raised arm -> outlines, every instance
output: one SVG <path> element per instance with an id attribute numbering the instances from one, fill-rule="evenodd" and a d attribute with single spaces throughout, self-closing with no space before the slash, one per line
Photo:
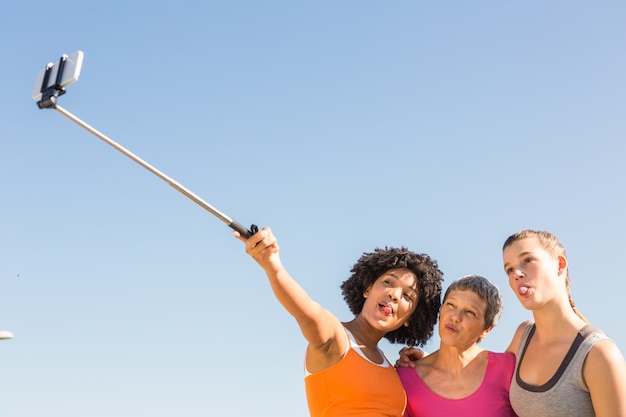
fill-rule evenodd
<path id="1" fill-rule="evenodd" d="M 266 274 L 274 294 L 283 307 L 295 318 L 304 336 L 309 343 L 307 351 L 307 367 L 311 371 L 317 371 L 330 366 L 340 360 L 347 346 L 346 335 L 342 323 L 334 315 L 314 301 L 290 275 L 282 264 L 279 253 L 280 249 L 276 238 L 269 227 L 264 227 L 262 230 L 247 239 L 242 237 L 235 231 L 234 236 L 245 243 L 246 251 L 262 268 Z"/>

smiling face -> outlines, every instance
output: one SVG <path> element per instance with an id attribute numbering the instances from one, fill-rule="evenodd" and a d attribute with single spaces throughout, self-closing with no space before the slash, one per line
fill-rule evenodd
<path id="1" fill-rule="evenodd" d="M 514 241 L 503 250 L 503 256 L 504 268 L 509 280 L 509 284 L 524 307 L 528 309 L 535 309 L 540 307 L 561 294 L 565 294 L 567 300 L 567 291 L 565 283 L 567 264 L 565 256 L 553 256 L 544 248 L 535 236 Z"/>
<path id="2" fill-rule="evenodd" d="M 469 290 L 452 290 L 448 294 L 442 304 L 439 321 L 439 334 L 442 344 L 456 347 L 461 350 L 465 350 L 475 344 L 487 335 L 491 329 L 485 329 L 485 317 L 487 310 L 487 301 L 480 297 L 476 292 Z"/>
<path id="3" fill-rule="evenodd" d="M 405 324 L 417 306 L 419 298 L 417 290 L 417 278 L 414 273 L 406 269 L 401 268 L 389 270 L 375 281 L 364 294 L 366 300 L 363 309 L 361 313 L 368 322 L 375 327 L 388 332 L 396 329 Z"/>

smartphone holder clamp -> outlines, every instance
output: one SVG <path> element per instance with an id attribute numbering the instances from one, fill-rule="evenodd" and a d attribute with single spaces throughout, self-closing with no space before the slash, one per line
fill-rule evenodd
<path id="1" fill-rule="evenodd" d="M 54 64 L 50 63 L 46 66 L 40 91 L 42 98 L 37 102 L 37 106 L 41 109 L 48 108 L 55 108 L 57 98 L 66 92 L 65 88 L 61 86 L 61 84 L 63 77 L 63 72 L 65 64 L 69 56 L 63 54 L 59 61 L 54 84 L 49 85 L 51 75 L 52 75 Z"/>

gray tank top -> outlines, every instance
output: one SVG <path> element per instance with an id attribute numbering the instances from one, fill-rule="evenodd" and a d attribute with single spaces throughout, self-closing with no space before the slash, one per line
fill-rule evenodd
<path id="1" fill-rule="evenodd" d="M 603 332 L 588 324 L 580 330 L 564 359 L 556 372 L 548 382 L 540 386 L 531 385 L 524 382 L 519 375 L 519 369 L 528 345 L 535 331 L 535 324 L 531 323 L 524 330 L 517 354 L 515 373 L 510 388 L 510 401 L 513 409 L 519 417 L 590 417 L 595 416 L 588 388 L 584 382 L 582 372 L 583 364 L 588 353 L 595 343 L 608 338 Z"/>

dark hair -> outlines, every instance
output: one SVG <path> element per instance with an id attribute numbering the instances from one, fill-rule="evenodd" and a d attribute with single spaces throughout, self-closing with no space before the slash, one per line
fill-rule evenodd
<path id="1" fill-rule="evenodd" d="M 484 319 L 484 329 L 488 329 L 495 326 L 500 318 L 503 307 L 503 301 L 500 293 L 498 287 L 486 278 L 478 275 L 467 275 L 453 281 L 446 290 L 443 298 L 444 303 L 451 291 L 471 291 L 478 295 L 482 300 L 486 302 L 487 306 Z"/>
<path id="2" fill-rule="evenodd" d="M 404 268 L 415 274 L 417 278 L 417 290 L 419 297 L 416 309 L 408 320 L 409 324 L 387 333 L 384 337 L 393 343 L 402 343 L 412 346 L 425 344 L 432 335 L 441 304 L 441 297 L 443 274 L 439 269 L 436 261 L 431 259 L 428 255 L 411 252 L 406 247 L 394 248 L 385 247 L 384 249 L 376 248 L 374 252 L 364 253 L 351 270 L 352 276 L 341 284 L 342 294 L 350 310 L 355 316 L 361 313 L 365 300 L 364 294 L 369 287 L 380 277 L 391 269 Z"/>

